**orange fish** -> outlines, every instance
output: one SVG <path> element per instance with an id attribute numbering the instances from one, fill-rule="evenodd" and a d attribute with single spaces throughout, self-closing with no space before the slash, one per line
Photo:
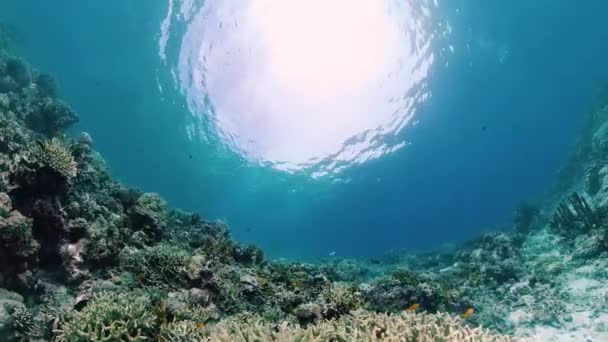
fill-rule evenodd
<path id="1" fill-rule="evenodd" d="M 200 323 L 196 323 L 198 324 L 196 325 L 198 329 L 203 329 L 205 326 L 206 325 L 202 322 L 198 322 Z"/>
<path id="2" fill-rule="evenodd" d="M 463 318 L 467 318 L 471 316 L 473 314 L 474 310 L 473 308 L 468 308 L 462 315 Z"/>
<path id="3" fill-rule="evenodd" d="M 414 311 L 418 309 L 420 305 L 417 303 L 413 303 L 415 304 L 412 304 L 406 308 L 406 311 L 410 312 Z"/>

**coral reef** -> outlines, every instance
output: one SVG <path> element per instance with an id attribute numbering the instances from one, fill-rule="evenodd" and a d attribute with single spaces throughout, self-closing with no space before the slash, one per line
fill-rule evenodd
<path id="1" fill-rule="evenodd" d="M 145 285 L 161 287 L 168 286 L 187 286 L 183 282 L 187 279 L 186 274 L 186 266 L 190 255 L 182 249 L 175 246 L 161 244 L 153 247 L 146 247 L 140 250 L 131 251 L 125 250 L 120 258 L 123 268 L 133 274 L 136 279 Z"/>

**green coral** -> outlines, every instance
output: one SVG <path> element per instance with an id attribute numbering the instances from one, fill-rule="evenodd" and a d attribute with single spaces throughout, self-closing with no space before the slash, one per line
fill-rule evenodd
<path id="1" fill-rule="evenodd" d="M 66 318 L 54 331 L 54 342 L 115 341 L 147 341 L 154 337 L 157 328 L 156 317 L 152 312 L 149 298 L 140 296 L 130 293 L 119 293 L 103 292 L 95 295 L 91 301 L 80 311 L 73 312 L 71 316 Z"/>
<path id="2" fill-rule="evenodd" d="M 160 215 L 164 218 L 168 215 L 168 210 L 166 201 L 159 196 L 158 194 L 154 193 L 144 193 L 137 199 L 136 203 L 140 206 Z"/>
<path id="3" fill-rule="evenodd" d="M 33 149 L 33 155 L 36 161 L 40 166 L 45 167 L 66 178 L 70 179 L 76 176 L 78 170 L 76 161 L 68 148 L 58 139 L 55 138 L 47 141 L 39 141 Z"/>
<path id="4" fill-rule="evenodd" d="M 515 341 L 511 338 L 499 335 L 483 328 L 470 328 L 466 326 L 462 319 L 445 314 L 404 313 L 396 315 L 369 313 L 365 311 L 359 311 L 349 315 L 344 316 L 337 320 L 323 322 L 319 324 L 302 327 L 285 323 L 279 325 L 253 321 L 244 324 L 238 321 L 229 321 L 207 330 L 207 338 L 202 341 L 214 342 L 274 341 L 278 342 L 299 341 L 337 341 L 341 342 L 352 341 L 391 341 L 414 342 L 424 341 L 433 342 L 504 342 Z"/>
<path id="5" fill-rule="evenodd" d="M 165 342 L 184 342 L 205 341 L 205 328 L 204 323 L 187 320 L 184 321 L 180 321 L 172 322 L 161 327 L 158 338 L 159 341 Z"/>
<path id="6" fill-rule="evenodd" d="M 137 251 L 123 253 L 121 257 L 121 264 L 124 269 L 134 274 L 135 278 L 145 285 L 161 287 L 168 287 L 182 285 L 187 276 L 187 267 L 190 256 L 185 250 L 177 246 L 165 244 L 161 244 L 153 247 L 146 247 Z"/>
<path id="7" fill-rule="evenodd" d="M 199 322 L 205 322 L 217 319 L 218 315 L 217 311 L 214 306 L 205 307 L 198 305 L 190 306 L 192 305 L 188 305 L 178 309 L 174 314 L 174 320 L 179 321 L 185 320 Z"/>

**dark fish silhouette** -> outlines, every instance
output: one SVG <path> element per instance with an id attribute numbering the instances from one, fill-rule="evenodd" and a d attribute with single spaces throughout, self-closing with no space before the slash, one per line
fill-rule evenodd
<path id="1" fill-rule="evenodd" d="M 484 124 L 481 128 L 481 130 L 485 132 L 486 130 L 487 132 L 487 126 L 485 125 Z"/>
<path id="2" fill-rule="evenodd" d="M 374 264 L 379 264 L 382 262 L 379 260 L 375 259 L 371 259 L 370 262 Z"/>

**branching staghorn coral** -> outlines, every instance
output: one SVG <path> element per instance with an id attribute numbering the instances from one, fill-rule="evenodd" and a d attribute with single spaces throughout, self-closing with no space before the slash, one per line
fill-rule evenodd
<path id="1" fill-rule="evenodd" d="M 462 319 L 441 313 L 437 314 L 431 314 L 403 313 L 394 315 L 370 313 L 365 311 L 358 311 L 350 315 L 344 316 L 337 320 L 323 322 L 317 325 L 310 325 L 305 328 L 284 323 L 279 325 L 257 322 L 244 323 L 235 321 L 229 321 L 210 328 L 207 332 L 206 342 L 228 342 L 267 341 L 286 342 L 290 341 L 311 342 L 331 341 L 340 342 L 370 342 L 374 341 L 395 342 L 505 342 L 516 341 L 509 337 L 503 336 L 481 328 L 471 328 L 466 326 Z"/>
<path id="2" fill-rule="evenodd" d="M 69 317 L 63 318 L 64 322 L 58 322 L 53 330 L 55 342 L 113 341 L 148 341 L 154 336 L 156 327 L 156 317 L 150 309 L 151 305 L 147 297 L 139 296 L 129 293 L 119 293 L 103 292 L 95 295 L 87 305 L 80 311 L 73 312 Z"/>
<path id="3" fill-rule="evenodd" d="M 121 255 L 121 264 L 124 269 L 134 274 L 135 278 L 145 285 L 164 287 L 182 284 L 186 279 L 186 267 L 190 257 L 186 251 L 178 247 L 164 244 L 161 244 L 153 247 L 146 247 L 143 249 Z"/>
<path id="4" fill-rule="evenodd" d="M 203 323 L 187 320 L 183 321 L 178 321 L 169 323 L 161 327 L 159 333 L 158 340 L 162 342 L 185 342 L 204 341 L 205 337 L 205 333 L 204 329 L 206 329 Z"/>
<path id="5" fill-rule="evenodd" d="M 46 167 L 58 174 L 66 178 L 70 179 L 76 176 L 78 170 L 77 168 L 77 164 L 73 156 L 67 147 L 62 142 L 55 138 L 47 141 L 39 141 L 34 147 L 32 151 L 36 162 L 41 166 Z"/>

